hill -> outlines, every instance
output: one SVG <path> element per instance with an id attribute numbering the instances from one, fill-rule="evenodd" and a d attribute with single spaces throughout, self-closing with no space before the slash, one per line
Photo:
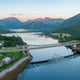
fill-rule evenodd
<path id="1" fill-rule="evenodd" d="M 5 29 L 14 29 L 19 28 L 23 28 L 24 24 L 24 23 L 19 20 L 18 19 L 13 17 L 8 17 L 10 18 L 1 19 L 0 22 L 0 28 Z"/>
<path id="2" fill-rule="evenodd" d="M 10 18 L 5 18 L 0 20 L 0 28 L 3 29 L 21 29 L 19 28 L 28 29 L 32 29 L 32 31 L 38 32 L 42 32 L 47 33 L 51 32 L 59 27 L 64 21 L 65 20 L 60 18 L 56 19 L 53 19 L 48 17 L 44 18 L 38 18 L 33 20 L 29 20 L 25 22 L 24 23 L 19 20 L 18 19 L 13 17 L 8 17 Z"/>
<path id="3" fill-rule="evenodd" d="M 74 35 L 79 35 L 80 33 L 80 14 L 77 15 L 72 17 L 66 20 L 61 24 L 57 30 L 59 32 L 68 33 Z"/>
<path id="4" fill-rule="evenodd" d="M 64 21 L 64 19 L 53 19 L 45 18 L 48 20 L 43 20 L 39 19 L 38 21 L 30 21 L 32 22 L 28 21 L 30 22 L 25 22 L 25 27 L 23 28 L 28 29 L 32 29 L 32 31 L 41 32 L 42 32 L 46 33 L 51 32 L 59 27 Z"/>

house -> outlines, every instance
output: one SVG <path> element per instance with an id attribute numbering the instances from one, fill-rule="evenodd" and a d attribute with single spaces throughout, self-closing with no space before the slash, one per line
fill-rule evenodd
<path id="1" fill-rule="evenodd" d="M 4 58 L 1 62 L 0 60 L 0 66 L 4 66 L 2 65 L 7 64 L 16 59 L 15 58 L 14 56 L 12 57 L 8 57 Z"/>
<path id="2" fill-rule="evenodd" d="M 11 57 L 7 57 L 2 60 L 5 64 L 7 64 L 12 61 Z"/>

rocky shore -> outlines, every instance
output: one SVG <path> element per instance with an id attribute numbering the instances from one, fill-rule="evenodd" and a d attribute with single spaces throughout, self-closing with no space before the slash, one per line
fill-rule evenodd
<path id="1" fill-rule="evenodd" d="M 21 72 L 22 72 L 32 59 L 32 57 L 29 52 L 30 51 L 26 51 L 27 55 L 27 57 L 25 57 L 17 62 L 11 67 L 7 69 L 6 69 L 0 73 L 0 80 L 17 80 L 17 75 Z"/>
<path id="2" fill-rule="evenodd" d="M 72 50 L 74 54 L 80 54 L 80 49 L 76 48 L 75 48 L 72 46 L 66 46 L 66 47 L 71 49 Z"/>

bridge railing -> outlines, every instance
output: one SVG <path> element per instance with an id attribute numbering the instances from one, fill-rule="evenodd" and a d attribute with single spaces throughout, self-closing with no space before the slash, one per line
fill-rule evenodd
<path id="1" fill-rule="evenodd" d="M 71 41 L 63 43 L 57 43 L 53 44 L 55 43 L 51 44 L 47 44 L 37 45 L 32 45 L 28 44 L 23 46 L 13 47 L 4 48 L 0 49 L 1 50 L 5 51 L 6 49 L 7 51 L 10 50 L 8 51 L 13 50 L 23 50 L 23 47 L 26 51 L 26 49 L 30 49 L 41 48 L 50 47 L 63 46 L 71 45 L 76 44 L 80 44 L 80 41 L 78 40 L 74 40 L 72 41 Z"/>
<path id="2" fill-rule="evenodd" d="M 28 45 L 28 48 L 40 48 L 43 47 L 41 48 L 47 47 L 51 47 L 62 46 L 66 46 L 76 44 L 80 44 L 80 41 L 78 40 L 75 40 L 71 41 L 63 43 L 58 43 L 52 44 L 48 44 L 36 45 Z"/>

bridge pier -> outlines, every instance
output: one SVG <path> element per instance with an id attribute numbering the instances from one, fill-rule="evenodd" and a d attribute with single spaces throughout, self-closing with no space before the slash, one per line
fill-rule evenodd
<path id="1" fill-rule="evenodd" d="M 74 44 L 72 50 L 73 48 L 73 53 L 76 54 L 77 54 L 76 48 L 77 50 L 77 44 Z"/>
<path id="2" fill-rule="evenodd" d="M 23 51 L 22 51 L 24 55 L 30 55 L 30 53 L 27 45 L 24 45 L 23 47 Z"/>
<path id="3" fill-rule="evenodd" d="M 74 44 L 72 49 L 75 55 L 76 54 L 80 54 L 80 49 L 77 47 L 80 47 L 80 44 Z"/>
<path id="4" fill-rule="evenodd" d="M 74 44 L 73 47 L 75 50 L 77 48 L 77 44 Z"/>
<path id="5" fill-rule="evenodd" d="M 26 55 L 26 45 L 24 45 L 23 48 L 23 54 Z"/>

